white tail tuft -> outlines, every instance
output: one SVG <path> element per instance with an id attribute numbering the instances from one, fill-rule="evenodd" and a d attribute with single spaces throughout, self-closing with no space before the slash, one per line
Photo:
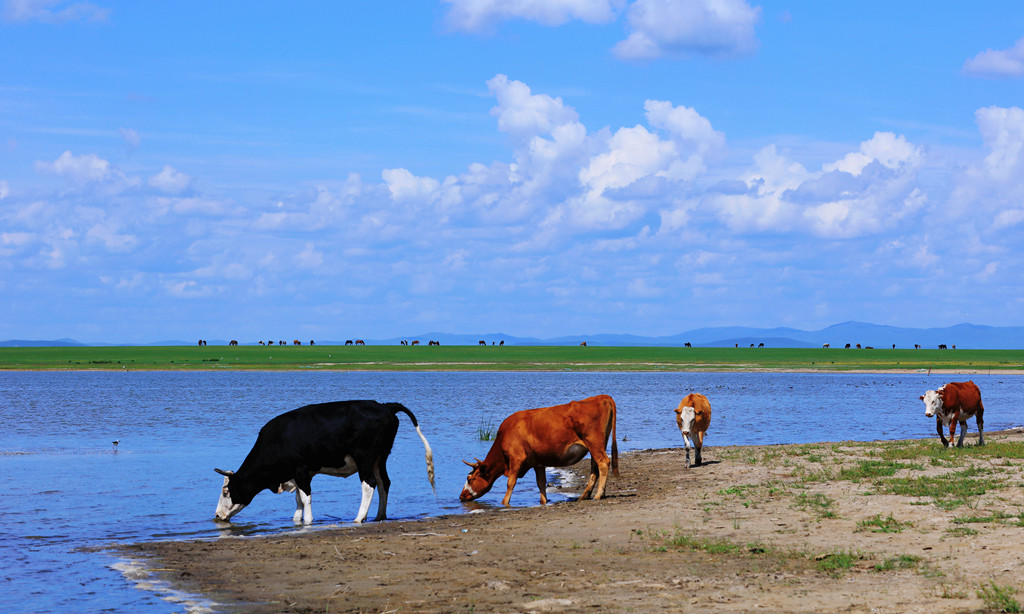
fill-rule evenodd
<path id="1" fill-rule="evenodd" d="M 435 484 L 435 475 L 432 450 L 427 440 L 421 431 L 419 426 L 417 424 L 416 430 L 425 447 L 425 455 L 427 467 L 428 479 L 436 497 L 437 496 Z"/>

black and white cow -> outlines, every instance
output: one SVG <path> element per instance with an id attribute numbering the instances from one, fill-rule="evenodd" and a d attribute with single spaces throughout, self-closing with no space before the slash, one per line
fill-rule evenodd
<path id="1" fill-rule="evenodd" d="M 311 479 L 318 474 L 346 477 L 358 473 L 362 486 L 362 501 L 354 522 L 360 523 L 366 518 L 374 488 L 378 489 L 378 508 L 375 520 L 385 520 L 390 481 L 386 468 L 386 462 L 392 448 L 399 424 L 397 413 L 402 411 L 409 416 L 425 448 L 428 479 L 434 488 L 434 472 L 432 451 L 412 412 L 399 403 L 383 404 L 368 400 L 352 400 L 309 405 L 282 414 L 270 420 L 261 429 L 253 447 L 237 471 L 214 470 L 225 477 L 214 520 L 228 521 L 250 503 L 257 493 L 266 490 L 276 493 L 295 492 L 296 508 L 293 518 L 295 523 L 311 523 Z"/>

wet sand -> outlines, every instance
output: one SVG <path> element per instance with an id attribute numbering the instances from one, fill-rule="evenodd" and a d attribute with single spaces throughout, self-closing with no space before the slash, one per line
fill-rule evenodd
<path id="1" fill-rule="evenodd" d="M 1024 439 L 1024 429 L 987 434 L 983 449 L 941 450 L 939 440 L 705 448 L 703 467 L 684 468 L 681 448 L 625 453 L 620 459 L 621 477 L 609 479 L 607 496 L 601 501 L 570 501 L 541 507 L 506 509 L 489 507 L 480 512 L 407 522 L 393 521 L 267 537 L 124 545 L 123 553 L 142 558 L 178 588 L 208 596 L 223 605 L 222 611 L 271 612 L 620 612 L 680 611 L 693 607 L 712 612 L 974 612 L 987 606 L 977 592 L 984 587 L 1024 589 L 1024 458 L 1012 456 Z M 896 493 L 899 484 L 925 488 L 935 476 L 938 492 Z M 505 487 L 502 477 L 486 500 L 499 501 Z M 588 471 L 588 460 L 574 469 Z M 514 501 L 531 495 L 516 492 Z M 966 444 L 977 442 L 973 431 Z"/>

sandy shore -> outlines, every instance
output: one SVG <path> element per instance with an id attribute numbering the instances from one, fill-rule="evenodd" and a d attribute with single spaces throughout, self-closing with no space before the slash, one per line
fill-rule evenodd
<path id="1" fill-rule="evenodd" d="M 621 478 L 609 480 L 609 495 L 602 501 L 574 501 L 533 508 L 497 509 L 412 522 L 390 522 L 261 538 L 136 544 L 122 548 L 129 556 L 144 557 L 174 586 L 215 599 L 229 612 L 623 612 L 680 611 L 692 607 L 715 612 L 977 612 L 998 604 L 997 590 L 1023 602 L 1024 576 L 1024 429 L 988 434 L 985 446 L 943 451 L 936 439 L 920 441 L 705 448 L 705 466 L 685 469 L 679 448 L 628 453 L 621 458 Z M 494 492 L 505 491 L 502 479 Z"/>

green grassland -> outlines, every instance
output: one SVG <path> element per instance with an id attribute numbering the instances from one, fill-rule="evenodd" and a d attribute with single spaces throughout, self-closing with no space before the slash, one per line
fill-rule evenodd
<path id="1" fill-rule="evenodd" d="M 1024 350 L 865 350 L 823 349 L 532 346 L 137 346 L 0 348 L 0 370 L 286 370 L 309 369 L 333 370 L 472 371 L 749 371 L 766 370 L 789 371 L 874 371 L 960 370 L 969 372 L 1024 371 Z"/>

